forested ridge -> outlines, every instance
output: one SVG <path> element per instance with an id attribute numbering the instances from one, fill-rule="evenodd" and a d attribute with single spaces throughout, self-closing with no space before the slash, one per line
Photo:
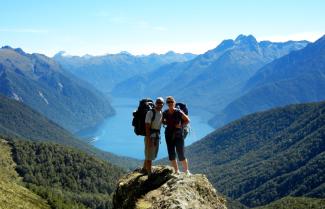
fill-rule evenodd
<path id="1" fill-rule="evenodd" d="M 5 97 L 0 94 L 0 136 L 27 140 L 40 141 L 48 141 L 68 146 L 79 149 L 91 155 L 93 155 L 101 159 L 109 161 L 110 163 L 117 164 L 126 169 L 133 168 L 139 164 L 139 161 L 131 158 L 118 156 L 98 149 L 90 145 L 74 136 L 68 131 L 39 113 L 20 102 Z"/>
<path id="2" fill-rule="evenodd" d="M 215 131 L 204 138 L 188 147 L 187 152 L 191 167 L 194 172 L 206 174 L 209 179 L 220 192 L 250 207 L 265 205 L 286 196 L 303 196 L 325 198 L 325 102 L 292 105 L 250 115 L 235 121 Z"/>
<path id="3" fill-rule="evenodd" d="M 262 207 L 258 207 L 257 209 L 323 209 L 325 204 L 325 199 L 312 198 L 304 197 L 285 197 L 270 204 Z"/>
<path id="4" fill-rule="evenodd" d="M 51 207 L 56 208 L 111 208 L 111 199 L 118 179 L 124 173 L 121 169 L 108 163 L 88 155 L 78 150 L 47 142 L 33 142 L 18 140 L 9 140 L 12 150 L 13 159 L 17 165 L 16 168 L 17 173 L 20 175 L 25 186 L 48 201 Z"/>
<path id="5" fill-rule="evenodd" d="M 8 142 L 0 137 L 0 209 L 21 209 L 25 208 L 40 209 L 49 209 L 50 207 L 45 200 L 31 191 L 27 189 L 21 185 L 21 179 L 17 173 L 15 169 L 15 164 L 12 158 L 11 150 L 12 149 Z"/>

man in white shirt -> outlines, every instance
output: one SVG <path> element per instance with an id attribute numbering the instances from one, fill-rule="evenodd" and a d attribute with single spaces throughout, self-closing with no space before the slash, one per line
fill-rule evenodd
<path id="1" fill-rule="evenodd" d="M 151 174 L 152 162 L 152 160 L 155 160 L 157 156 L 159 147 L 160 137 L 160 131 L 162 123 L 162 108 L 164 104 L 164 101 L 162 97 L 158 97 L 156 100 L 155 104 L 155 108 L 152 110 L 147 112 L 145 121 L 146 127 L 146 135 L 144 140 L 145 144 L 145 159 L 143 167 L 143 169 L 146 173 Z"/>

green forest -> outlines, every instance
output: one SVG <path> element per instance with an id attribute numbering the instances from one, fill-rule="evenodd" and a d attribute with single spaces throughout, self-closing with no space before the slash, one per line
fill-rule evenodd
<path id="1" fill-rule="evenodd" d="M 121 157 L 98 149 L 90 145 L 76 137 L 60 126 L 39 113 L 38 112 L 19 102 L 5 97 L 0 94 L 0 136 L 23 139 L 25 140 L 44 141 L 48 141 L 71 147 L 76 148 L 99 158 L 120 166 L 121 167 L 128 170 L 134 168 L 141 163 L 140 161 L 127 157 Z"/>
<path id="2" fill-rule="evenodd" d="M 217 190 L 235 200 L 249 207 L 262 206 L 287 196 L 303 196 L 319 198 L 325 198 L 325 121 L 325 102 L 294 105 L 253 114 L 233 122 L 224 127 L 219 129 L 197 142 L 188 147 L 187 154 L 193 172 L 206 174 Z"/>
<path id="3" fill-rule="evenodd" d="M 325 199 L 321 199 L 304 197 L 288 197 L 290 196 L 286 197 L 271 203 L 268 205 L 262 207 L 256 208 L 259 209 L 323 209 L 325 204 Z"/>
<path id="4" fill-rule="evenodd" d="M 32 142 L 17 140 L 10 140 L 9 143 L 12 147 L 12 154 L 14 160 L 17 165 L 16 170 L 21 177 L 23 182 L 26 187 L 48 201 L 49 205 L 53 208 L 63 209 L 64 208 L 92 208 L 103 209 L 112 207 L 112 194 L 115 189 L 117 181 L 123 173 L 122 170 L 108 163 L 90 156 L 84 153 L 74 149 L 51 143 L 46 143 Z"/>

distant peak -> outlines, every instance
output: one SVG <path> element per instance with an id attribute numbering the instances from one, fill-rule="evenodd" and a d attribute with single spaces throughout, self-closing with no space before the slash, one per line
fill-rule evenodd
<path id="1" fill-rule="evenodd" d="M 320 41 L 321 42 L 325 41 L 325 35 L 324 35 L 317 40 L 315 41 L 318 42 Z"/>
<path id="2" fill-rule="evenodd" d="M 20 54 L 23 55 L 27 54 L 20 48 L 16 48 L 15 51 Z"/>
<path id="3" fill-rule="evenodd" d="M 223 51 L 228 50 L 234 47 L 243 47 L 247 48 L 247 47 L 254 50 L 258 47 L 258 43 L 255 37 L 251 35 L 246 35 L 240 34 L 235 40 L 229 39 L 223 40 L 215 49 L 210 51 L 210 52 L 219 51 Z"/>
<path id="4" fill-rule="evenodd" d="M 252 35 L 246 35 L 248 36 L 241 34 L 235 39 L 236 44 L 237 43 L 246 42 L 251 42 L 255 43 L 257 42 L 256 38 Z"/>
<path id="5" fill-rule="evenodd" d="M 54 55 L 54 57 L 63 56 L 65 56 L 67 54 L 66 51 L 60 51 Z"/>
<path id="6" fill-rule="evenodd" d="M 81 57 L 88 59 L 93 57 L 93 55 L 87 54 L 86 54 Z"/>
<path id="7" fill-rule="evenodd" d="M 218 50 L 225 50 L 229 48 L 233 47 L 234 43 L 235 42 L 231 39 L 226 39 L 228 40 L 223 40 L 217 47 Z"/>
<path id="8" fill-rule="evenodd" d="M 26 53 L 20 48 L 13 48 L 7 45 L 5 46 L 3 46 L 2 49 L 7 49 L 12 50 L 22 55 L 26 55 Z"/>
<path id="9" fill-rule="evenodd" d="M 314 47 L 318 47 L 320 49 L 324 49 L 325 47 L 325 35 L 324 35 L 321 37 L 310 45 L 310 46 Z"/>
<path id="10" fill-rule="evenodd" d="M 128 55 L 132 56 L 132 54 L 126 51 L 121 51 L 121 52 L 117 54 L 122 55 Z"/>
<path id="11" fill-rule="evenodd" d="M 177 54 L 173 51 L 171 50 L 166 53 L 164 54 L 167 55 L 173 55 Z"/>
<path id="12" fill-rule="evenodd" d="M 156 53 L 152 53 L 147 56 L 156 56 L 160 55 Z M 141 56 L 145 56 L 147 55 L 143 55 Z"/>
<path id="13" fill-rule="evenodd" d="M 13 51 L 13 48 L 7 45 L 6 46 L 2 46 L 2 49 L 12 49 Z"/>

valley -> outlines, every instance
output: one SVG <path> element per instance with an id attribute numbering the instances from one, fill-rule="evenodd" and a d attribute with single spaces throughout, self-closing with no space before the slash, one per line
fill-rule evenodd
<path id="1" fill-rule="evenodd" d="M 144 145 L 143 136 L 136 136 L 133 130 L 135 128 L 131 125 L 132 121 L 132 113 L 137 107 L 140 99 L 116 98 L 112 101 L 112 105 L 117 113 L 112 117 L 107 118 L 103 123 L 92 129 L 88 129 L 78 133 L 79 136 L 83 138 L 92 138 L 91 144 L 98 148 L 118 155 L 130 157 L 138 159 L 144 159 Z M 190 113 L 191 123 L 190 125 L 191 129 L 190 133 L 186 139 L 186 146 L 187 146 L 197 141 L 209 133 L 213 131 L 213 129 L 202 116 L 193 114 Z M 167 156 L 166 144 L 164 134 L 164 128 L 161 129 L 161 135 L 160 149 L 158 153 L 158 159 L 162 158 Z M 191 112 L 190 106 L 189 108 Z"/>
<path id="2" fill-rule="evenodd" d="M 253 35 L 240 35 L 235 39 L 226 39 L 213 49 L 198 55 L 188 53 L 180 54 L 173 52 L 136 56 L 126 52 L 102 56 L 69 56 L 61 52 L 52 58 L 41 54 L 25 52 L 21 49 L 5 46 L 0 49 L 0 132 L 1 166 L 5 171 L 0 176 L 0 201 L 11 207 L 23 204 L 27 207 L 42 208 L 113 208 L 112 198 L 119 178 L 125 173 L 142 166 L 144 154 L 143 136 L 136 136 L 131 125 L 133 112 L 141 98 L 174 95 L 177 101 L 185 102 L 189 109 L 191 131 L 185 142 L 191 173 L 207 175 L 208 180 L 228 201 L 227 208 L 276 208 L 286 204 L 288 208 L 303 208 L 305 204 L 321 209 L 324 198 L 324 172 L 325 132 L 324 128 L 325 70 L 324 66 L 325 44 L 324 36 L 313 43 L 302 41 L 272 42 L 268 41 L 257 41 Z M 153 164 L 168 164 L 165 140 L 162 133 L 158 158 Z M 16 191 L 18 197 L 7 191 Z"/>

